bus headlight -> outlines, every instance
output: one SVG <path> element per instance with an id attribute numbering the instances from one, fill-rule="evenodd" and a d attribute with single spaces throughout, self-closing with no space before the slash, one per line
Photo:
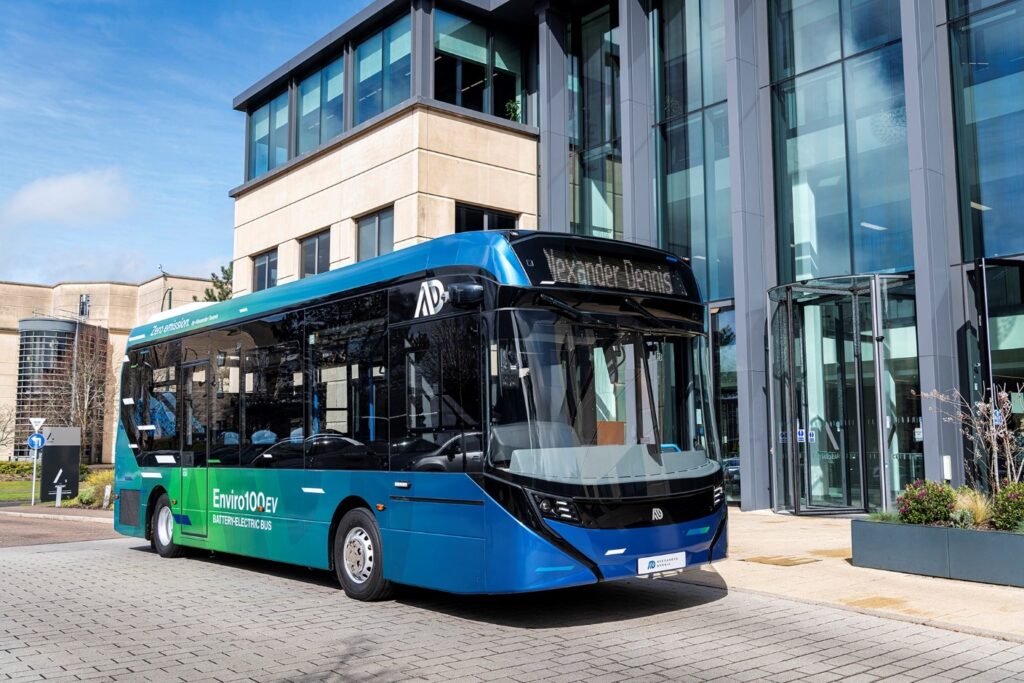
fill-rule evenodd
<path id="1" fill-rule="evenodd" d="M 579 514 L 574 502 L 570 499 L 548 494 L 534 493 L 532 495 L 538 509 L 543 517 L 560 521 L 579 524 L 580 520 Z"/>
<path id="2" fill-rule="evenodd" d="M 713 492 L 714 497 L 713 502 L 714 507 L 718 507 L 722 502 L 724 498 L 724 490 L 722 486 L 715 486 Z"/>

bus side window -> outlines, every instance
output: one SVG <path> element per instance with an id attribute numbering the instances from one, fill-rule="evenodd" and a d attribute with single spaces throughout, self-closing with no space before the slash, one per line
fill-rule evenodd
<path id="1" fill-rule="evenodd" d="M 422 323 L 392 330 L 390 347 L 392 430 L 391 469 L 396 470 L 452 472 L 480 471 L 481 467 L 482 403 L 481 347 L 478 317 L 467 315 Z"/>
<path id="2" fill-rule="evenodd" d="M 126 374 L 130 388 L 130 395 L 123 393 L 122 398 L 123 424 L 140 466 L 172 466 L 178 464 L 179 456 L 178 419 L 178 366 L 180 354 L 180 342 L 172 341 L 129 353 L 129 368 Z"/>
<path id="3" fill-rule="evenodd" d="M 308 375 L 310 379 L 309 414 L 311 435 L 307 440 L 307 467 L 311 469 L 378 470 L 387 469 L 388 429 L 387 421 L 386 326 L 387 303 L 384 293 L 375 293 L 310 309 L 307 313 L 306 326 L 309 347 Z"/>
<path id="4" fill-rule="evenodd" d="M 222 331 L 212 334 L 211 369 L 212 374 L 210 427 L 211 435 L 209 465 L 213 467 L 236 467 L 240 465 L 241 373 L 241 352 L 237 344 L 232 342 L 228 331 Z"/>
<path id="5" fill-rule="evenodd" d="M 245 324 L 244 331 L 256 347 L 242 350 L 242 386 L 244 393 L 244 427 L 241 431 L 240 466 L 247 467 L 303 469 L 303 443 L 305 438 L 303 397 L 304 383 L 301 355 L 302 314 L 287 314 Z"/>

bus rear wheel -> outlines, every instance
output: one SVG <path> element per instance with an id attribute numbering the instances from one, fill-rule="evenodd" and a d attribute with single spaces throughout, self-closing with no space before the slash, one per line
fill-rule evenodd
<path id="1" fill-rule="evenodd" d="M 348 597 L 363 601 L 375 601 L 389 598 L 393 590 L 393 584 L 383 578 L 383 561 L 381 535 L 374 517 L 369 511 L 363 508 L 356 508 L 347 512 L 342 518 L 338 526 L 334 537 L 333 554 L 335 571 L 340 584 Z"/>
<path id="2" fill-rule="evenodd" d="M 185 548 L 173 542 L 173 529 L 174 519 L 168 496 L 163 493 L 157 500 L 151 520 L 151 544 L 153 548 L 161 557 L 168 558 L 181 557 L 185 552 Z"/>

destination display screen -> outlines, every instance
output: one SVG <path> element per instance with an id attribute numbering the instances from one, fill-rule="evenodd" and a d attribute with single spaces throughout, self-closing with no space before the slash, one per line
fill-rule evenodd
<path id="1" fill-rule="evenodd" d="M 696 296 L 696 288 L 691 285 L 692 276 L 679 259 L 660 252 L 623 244 L 608 245 L 604 241 L 569 239 L 556 236 L 538 235 L 524 238 L 513 246 L 535 286 L 565 286 L 587 288 L 622 290 L 657 295 L 690 298 Z"/>

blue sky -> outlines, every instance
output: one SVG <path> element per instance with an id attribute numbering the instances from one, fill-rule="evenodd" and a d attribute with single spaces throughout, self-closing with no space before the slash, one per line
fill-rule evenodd
<path id="1" fill-rule="evenodd" d="M 369 3 L 365 0 L 206 2 L 177 0 L 170 2 L 4 0 L 0 5 L 0 280 L 48 283 L 76 279 L 110 279 L 138 281 L 157 275 L 159 266 L 174 274 L 205 275 L 231 260 L 233 205 L 226 192 L 243 181 L 244 115 L 231 109 L 233 97 Z"/>

